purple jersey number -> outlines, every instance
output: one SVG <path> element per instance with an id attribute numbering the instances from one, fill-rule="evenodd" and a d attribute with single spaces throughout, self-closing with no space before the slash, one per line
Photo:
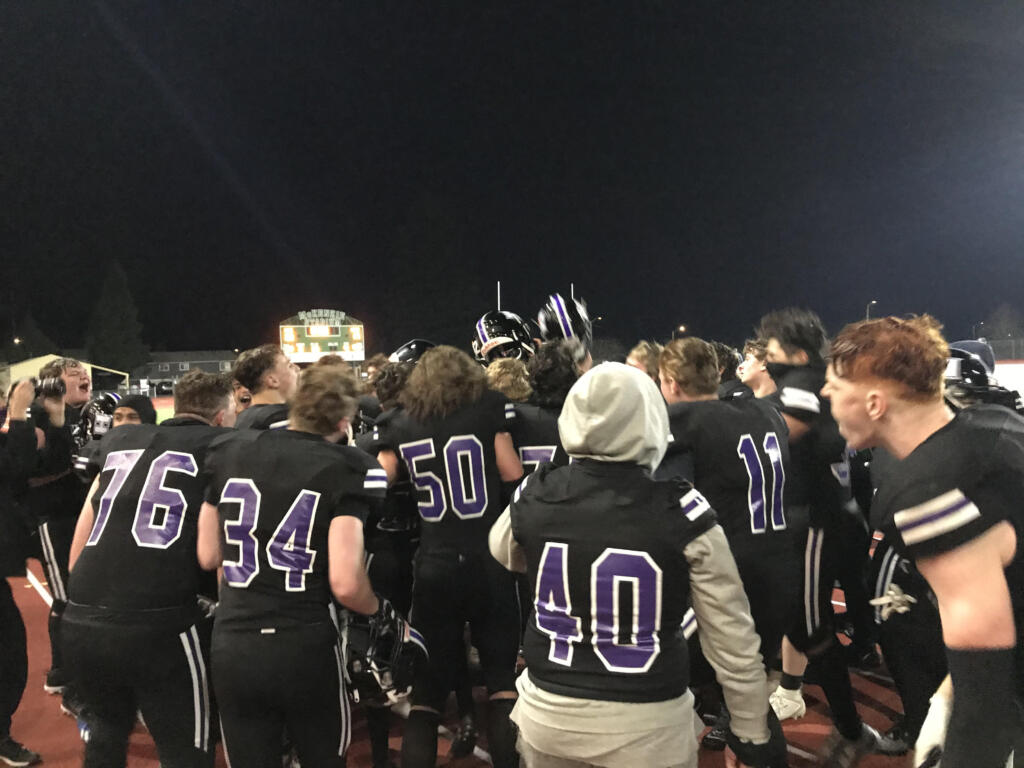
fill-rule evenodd
<path id="1" fill-rule="evenodd" d="M 539 564 L 537 585 L 534 604 L 537 627 L 551 638 L 549 660 L 562 665 L 571 666 L 573 655 L 573 644 L 582 641 L 581 620 L 573 615 L 568 583 L 568 571 L 566 561 L 569 547 L 565 544 L 547 542 Z"/>
<path id="2" fill-rule="evenodd" d="M 179 472 L 195 478 L 198 471 L 197 463 L 191 454 L 172 451 L 166 451 L 151 463 L 142 494 L 139 499 L 132 528 L 132 534 L 137 544 L 142 547 L 161 549 L 169 548 L 180 537 L 187 509 L 187 501 L 180 489 L 164 487 L 168 472 Z"/>
<path id="3" fill-rule="evenodd" d="M 536 470 L 541 463 L 547 463 L 553 461 L 556 450 L 556 446 L 524 446 L 519 448 L 520 459 L 524 469 L 524 473 L 529 474 Z"/>
<path id="4" fill-rule="evenodd" d="M 316 511 L 321 494 L 303 489 L 293 502 L 286 516 L 282 519 L 266 549 L 268 561 L 273 568 L 286 572 L 286 591 L 305 591 L 305 575 L 312 572 L 316 552 L 309 549 L 309 544 Z"/>
<path id="5" fill-rule="evenodd" d="M 145 451 L 139 450 L 114 451 L 107 455 L 102 472 L 113 471 L 113 475 L 100 500 L 93 528 L 86 546 L 95 545 L 101 537 L 109 517 L 114 500 L 123 487 L 130 473 Z"/>
<path id="6" fill-rule="evenodd" d="M 238 517 L 234 520 L 225 520 L 223 524 L 225 542 L 238 547 L 238 558 L 233 561 L 224 560 L 223 565 L 223 579 L 229 586 L 242 588 L 247 587 L 259 572 L 259 563 L 257 555 L 257 541 L 253 532 L 255 527 L 261 501 L 261 494 L 251 479 L 231 478 L 225 483 L 218 506 L 234 503 L 239 505 Z"/>
<path id="7" fill-rule="evenodd" d="M 399 450 L 417 489 L 426 493 L 428 497 L 418 500 L 418 510 L 423 520 L 429 522 L 439 522 L 450 506 L 461 520 L 480 517 L 486 512 L 488 502 L 483 447 L 478 438 L 473 435 L 458 435 L 450 438 L 445 445 L 443 455 L 447 477 L 448 493 L 446 497 L 444 484 L 438 475 L 420 467 L 418 462 L 434 458 L 436 453 L 433 439 L 429 438 L 400 445 Z"/>
<path id="8" fill-rule="evenodd" d="M 770 491 L 766 500 L 765 480 L 760 456 L 751 434 L 743 434 L 737 446 L 737 453 L 744 463 L 748 476 L 748 503 L 751 519 L 751 533 L 763 533 L 767 530 L 766 505 L 770 505 L 770 515 L 773 530 L 784 530 L 786 526 L 783 503 L 783 492 L 785 477 L 781 449 L 776 433 L 767 432 L 763 442 L 763 450 L 768 457 L 772 468 L 772 482 Z"/>
<path id="9" fill-rule="evenodd" d="M 608 548 L 592 563 L 590 576 L 592 616 L 591 629 L 594 652 L 608 671 L 630 674 L 648 672 L 660 652 L 660 632 L 662 593 L 662 571 L 646 552 Z M 568 545 L 548 542 L 545 547 L 538 570 L 535 604 L 535 620 L 537 627 L 552 639 L 548 657 L 553 662 L 568 666 L 572 664 L 573 644 L 582 641 L 581 620 L 573 615 L 568 580 Z M 632 592 L 631 615 L 624 615 L 620 608 L 620 592 L 624 587 Z M 623 638 L 623 618 L 628 622 L 628 639 Z"/>
<path id="10" fill-rule="evenodd" d="M 299 492 L 266 545 L 267 561 L 272 568 L 285 572 L 285 590 L 291 592 L 305 591 L 306 574 L 312 572 L 316 554 L 309 546 L 320 494 L 304 489 Z M 260 570 L 256 532 L 262 500 L 261 493 L 252 480 L 247 478 L 230 478 L 224 486 L 219 505 L 239 504 L 239 513 L 235 519 L 226 519 L 223 523 L 225 542 L 238 547 L 238 558 L 233 561 L 223 561 L 224 582 L 235 588 L 247 588 Z"/>

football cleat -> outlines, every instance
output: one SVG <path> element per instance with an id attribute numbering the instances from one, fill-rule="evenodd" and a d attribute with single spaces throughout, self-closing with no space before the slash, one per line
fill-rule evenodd
<path id="1" fill-rule="evenodd" d="M 0 762 L 8 766 L 12 766 L 19 767 L 33 765 L 42 762 L 41 756 L 37 753 L 33 752 L 14 740 L 9 735 L 0 740 Z"/>
<path id="2" fill-rule="evenodd" d="M 784 688 L 780 685 L 769 697 L 769 702 L 777 717 L 781 721 L 788 719 L 798 719 L 806 715 L 806 705 L 800 690 L 792 690 Z"/>
<path id="3" fill-rule="evenodd" d="M 525 360 L 532 356 L 535 351 L 533 338 L 527 325 L 520 316 L 512 312 L 500 310 L 496 310 L 485 313 L 476 323 L 474 339 L 471 344 L 476 360 L 485 366 L 497 358 L 512 358 Z"/>
<path id="4" fill-rule="evenodd" d="M 546 341 L 566 339 L 578 339 L 588 351 L 591 347 L 593 339 L 592 324 L 585 304 L 582 300 L 573 298 L 567 301 L 558 293 L 549 296 L 548 302 L 539 311 L 537 319 L 542 339 Z"/>
<path id="5" fill-rule="evenodd" d="M 63 692 L 67 682 L 66 676 L 61 668 L 50 668 L 46 675 L 43 688 L 46 693 L 51 694 L 57 694 Z"/>
<path id="6" fill-rule="evenodd" d="M 866 756 L 873 753 L 895 755 L 904 753 L 893 751 L 896 745 L 894 741 L 882 735 L 870 725 L 863 723 L 860 736 L 855 740 L 850 740 L 844 737 L 834 728 L 818 753 L 822 768 L 853 768 Z"/>

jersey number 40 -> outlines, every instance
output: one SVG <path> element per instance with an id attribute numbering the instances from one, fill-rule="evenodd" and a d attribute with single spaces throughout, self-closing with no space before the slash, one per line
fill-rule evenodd
<path id="1" fill-rule="evenodd" d="M 662 593 L 662 571 L 647 552 L 608 548 L 592 563 L 590 576 L 591 632 L 594 652 L 608 671 L 633 674 L 647 672 L 660 652 L 660 633 Z M 568 573 L 568 544 L 548 542 L 541 556 L 535 595 L 535 620 L 537 628 L 550 637 L 549 661 L 571 667 L 575 645 L 583 640 L 581 618 L 573 615 Z M 624 587 L 632 592 L 632 609 L 630 614 L 620 610 L 620 591 Z M 629 622 L 626 627 L 627 641 L 622 638 L 622 621 Z"/>

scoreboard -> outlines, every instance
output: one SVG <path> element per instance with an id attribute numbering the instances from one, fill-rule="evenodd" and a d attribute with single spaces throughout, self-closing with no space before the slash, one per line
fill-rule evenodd
<path id="1" fill-rule="evenodd" d="M 359 362 L 365 360 L 365 344 L 363 323 L 341 310 L 314 309 L 298 313 L 280 323 L 280 343 L 283 350 L 294 363 L 313 363 L 326 354 L 336 354 L 350 362 Z"/>

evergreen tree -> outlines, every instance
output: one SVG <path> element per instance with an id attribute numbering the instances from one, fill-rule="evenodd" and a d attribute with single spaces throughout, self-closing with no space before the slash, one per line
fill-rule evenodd
<path id="1" fill-rule="evenodd" d="M 87 353 L 91 362 L 118 370 L 129 371 L 149 361 L 149 349 L 142 341 L 137 309 L 131 294 L 126 273 L 118 262 L 112 262 L 109 268 L 92 314 L 86 340 Z"/>

